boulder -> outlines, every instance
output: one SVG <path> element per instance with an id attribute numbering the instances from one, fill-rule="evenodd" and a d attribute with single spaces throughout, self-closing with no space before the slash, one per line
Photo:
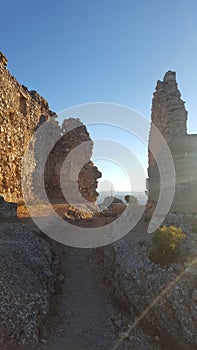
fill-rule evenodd
<path id="1" fill-rule="evenodd" d="M 112 216 L 116 217 L 117 216 L 121 215 L 126 208 L 126 205 L 122 203 L 113 203 L 112 206 Z"/>

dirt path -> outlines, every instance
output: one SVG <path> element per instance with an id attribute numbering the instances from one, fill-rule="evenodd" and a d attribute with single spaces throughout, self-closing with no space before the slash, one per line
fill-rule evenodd
<path id="1" fill-rule="evenodd" d="M 61 275 L 59 275 L 58 290 L 52 301 L 52 312 L 45 325 L 43 325 L 43 330 L 40 343 L 36 350 L 110 350 L 119 337 L 120 332 L 127 330 L 128 324 L 128 319 L 112 306 L 108 297 L 107 292 L 102 284 L 99 271 L 98 261 L 96 261 L 96 249 L 83 249 L 68 247 L 61 245 L 62 264 Z M 117 349 L 122 350 L 136 350 L 135 346 L 125 342 Z M 23 222 L 32 225 L 31 220 L 25 218 Z M 95 224 L 90 222 L 91 226 Z M 139 236 L 137 232 L 136 236 Z"/>
<path id="2" fill-rule="evenodd" d="M 59 294 L 59 299 L 54 308 L 52 316 L 46 325 L 47 331 L 45 339 L 48 342 L 40 347 L 49 350 L 96 350 L 100 349 L 104 350 L 110 349 L 114 341 L 117 337 L 117 329 L 111 319 L 115 316 L 113 308 L 109 303 L 102 288 L 94 267 L 95 251 L 92 250 L 63 247 L 62 273 L 64 278 L 62 285 L 62 290 Z"/>

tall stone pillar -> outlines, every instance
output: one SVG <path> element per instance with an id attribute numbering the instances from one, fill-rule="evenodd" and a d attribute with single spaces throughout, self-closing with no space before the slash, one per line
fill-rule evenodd
<path id="1" fill-rule="evenodd" d="M 187 112 L 177 85 L 175 72 L 168 71 L 165 75 L 163 81 L 158 81 L 153 97 L 152 104 L 151 126 L 149 140 L 149 149 L 153 147 L 156 154 L 157 152 L 157 145 L 154 139 L 153 130 L 153 123 L 165 139 L 173 157 L 176 173 L 176 187 L 173 204 L 170 211 L 184 213 L 197 213 L 197 135 L 188 135 L 186 126 L 187 118 Z M 160 190 L 160 176 L 156 161 L 150 150 L 149 151 L 149 161 L 147 187 L 149 195 L 149 201 L 157 202 Z"/>

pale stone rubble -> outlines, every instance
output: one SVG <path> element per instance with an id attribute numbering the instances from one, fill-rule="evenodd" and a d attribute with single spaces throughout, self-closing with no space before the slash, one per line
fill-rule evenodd
<path id="1" fill-rule="evenodd" d="M 39 341 L 41 334 L 41 325 L 44 321 L 49 311 L 50 301 L 50 297 L 54 290 L 57 267 L 52 250 L 51 242 L 41 237 L 39 231 L 32 227 L 19 223 L 5 223 L 0 225 L 0 237 L 1 241 L 0 248 L 0 258 L 1 262 L 0 267 L 0 346 L 1 350 L 21 349 L 32 348 L 36 346 Z"/>
<path id="2" fill-rule="evenodd" d="M 128 237 L 103 249 L 103 265 L 105 282 L 111 290 L 111 297 L 117 305 L 119 304 L 122 311 L 128 315 L 128 324 L 133 325 L 138 316 L 142 316 L 142 320 L 133 330 L 130 335 L 131 345 L 135 345 L 135 333 L 142 329 L 146 340 L 146 345 L 151 344 L 153 348 L 164 350 L 173 348 L 180 349 L 193 349 L 197 347 L 197 319 L 196 298 L 197 294 L 196 275 L 196 268 L 192 264 L 188 262 L 187 267 L 182 262 L 173 264 L 167 269 L 151 263 L 148 257 L 149 242 L 142 237 L 139 232 L 130 232 L 130 238 Z M 184 255 L 189 247 L 188 242 L 185 242 Z M 197 243 L 193 248 L 197 256 Z M 194 242 L 191 233 L 190 243 Z M 136 243 L 136 237 L 136 233 L 139 237 Z M 189 249 L 188 251 L 188 260 L 189 258 Z"/>

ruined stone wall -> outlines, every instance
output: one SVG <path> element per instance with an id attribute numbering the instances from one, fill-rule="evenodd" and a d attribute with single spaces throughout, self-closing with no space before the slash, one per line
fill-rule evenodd
<path id="1" fill-rule="evenodd" d="M 9 72 L 6 68 L 7 60 L 1 53 L 0 55 L 0 193 L 5 196 L 6 200 L 18 201 L 22 196 L 21 193 L 21 161 L 27 146 L 39 122 L 41 116 L 44 115 L 49 119 L 52 113 L 49 109 L 47 101 L 34 91 L 30 91 L 25 87 L 20 85 L 14 77 Z M 32 157 L 32 161 L 29 164 L 33 171 L 35 165 Z M 29 187 L 31 187 L 31 183 L 29 183 Z"/>
<path id="2" fill-rule="evenodd" d="M 70 175 L 63 177 L 63 184 L 65 188 L 69 188 L 72 182 L 72 169 L 79 165 L 81 158 L 85 161 L 77 180 L 78 186 L 83 196 L 90 201 L 95 201 L 97 196 L 96 190 L 97 184 L 97 178 L 101 176 L 100 172 L 94 166 L 90 160 L 92 153 L 93 144 L 85 127 L 80 121 L 75 119 L 65 120 L 62 126 L 59 126 L 55 119 L 55 113 L 50 110 L 47 101 L 43 98 L 35 91 L 30 91 L 25 87 L 20 85 L 14 77 L 9 72 L 6 67 L 7 61 L 4 55 L 0 52 L 0 155 L 0 194 L 4 196 L 7 201 L 20 201 L 23 197 L 21 187 L 21 173 L 23 157 L 29 144 L 27 161 L 24 168 L 24 183 L 29 198 L 36 196 L 42 198 L 42 183 L 41 178 L 45 175 L 45 184 L 49 195 L 54 198 L 62 195 L 60 180 L 60 173 L 62 165 L 65 159 L 72 150 L 83 142 L 89 141 L 87 147 L 83 148 L 83 153 L 79 153 L 75 152 L 75 157 L 69 167 Z M 78 123 L 78 127 L 68 133 L 68 129 L 73 122 Z M 45 126 L 43 134 L 35 132 L 44 124 Z M 45 158 L 48 150 L 52 150 L 49 153 L 49 159 L 47 163 Z M 57 144 L 52 148 L 53 140 L 57 140 Z M 33 135 L 35 137 L 31 143 L 30 141 Z M 46 169 L 42 166 L 46 163 Z"/>
<path id="3" fill-rule="evenodd" d="M 159 130 L 164 137 L 169 147 L 173 157 L 176 173 L 176 187 L 174 199 L 171 209 L 172 212 L 189 213 L 197 213 L 197 135 L 188 135 L 186 126 L 187 116 L 187 112 L 185 108 L 184 103 L 181 99 L 181 95 L 178 89 L 175 72 L 168 71 L 165 75 L 163 81 L 158 81 L 157 84 L 152 103 L 152 122 Z M 158 198 L 160 185 L 160 177 L 156 162 L 150 151 L 149 150 L 148 186 L 149 196 L 149 200 L 156 202 Z M 153 129 L 151 126 L 149 142 L 149 146 L 154 143 Z M 157 146 L 155 143 L 154 148 L 157 152 Z"/>
<path id="4" fill-rule="evenodd" d="M 58 198 L 65 197 L 69 203 L 79 203 L 83 201 L 83 198 L 91 202 L 95 202 L 97 197 L 96 187 L 97 189 L 97 179 L 102 175 L 90 160 L 93 148 L 93 143 L 86 128 L 79 119 L 69 118 L 70 119 L 65 119 L 60 130 L 61 136 L 51 151 L 47 160 L 45 170 L 45 183 L 49 198 L 50 197 L 53 199 L 54 192 Z"/>

